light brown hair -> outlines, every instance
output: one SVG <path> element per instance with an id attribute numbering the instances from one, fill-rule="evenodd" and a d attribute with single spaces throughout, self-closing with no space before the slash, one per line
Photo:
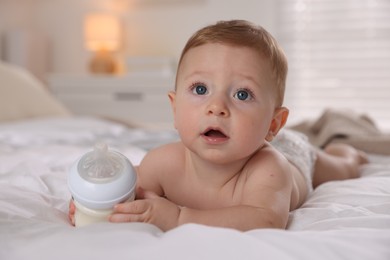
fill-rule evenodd
<path id="1" fill-rule="evenodd" d="M 283 51 L 273 36 L 262 27 L 253 24 L 244 20 L 231 20 L 229 21 L 220 21 L 215 24 L 207 26 L 197 31 L 187 42 L 181 54 L 178 66 L 178 72 L 182 61 L 182 60 L 186 53 L 192 48 L 209 43 L 215 43 L 228 44 L 236 46 L 242 46 L 252 48 L 265 58 L 269 60 L 277 88 L 275 92 L 276 96 L 277 105 L 280 106 L 283 104 L 286 80 L 288 68 L 287 59 Z"/>

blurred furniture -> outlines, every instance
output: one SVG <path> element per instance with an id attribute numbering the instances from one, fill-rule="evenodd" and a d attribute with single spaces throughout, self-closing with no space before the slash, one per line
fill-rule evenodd
<path id="1" fill-rule="evenodd" d="M 24 68 L 7 62 L 0 61 L 0 77 L 1 81 L 0 88 L 0 122 L 16 121 L 41 117 L 50 117 L 69 116 L 70 112 L 54 97 L 51 94 L 43 84 L 31 72 Z"/>
<path id="2" fill-rule="evenodd" d="M 172 114 L 168 97 L 167 95 L 170 90 L 174 90 L 174 77 L 170 76 L 133 76 L 129 75 L 121 76 L 74 75 L 54 74 L 49 77 L 49 85 L 54 95 L 76 115 L 94 115 L 116 120 L 131 125 L 150 127 L 173 127 Z"/>

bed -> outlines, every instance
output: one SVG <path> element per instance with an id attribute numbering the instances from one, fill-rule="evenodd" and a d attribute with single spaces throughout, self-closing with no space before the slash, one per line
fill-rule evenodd
<path id="1" fill-rule="evenodd" d="M 156 227 L 148 224 L 132 223 L 117 224 L 101 223 L 79 228 L 71 226 L 67 217 L 70 194 L 67 188 L 67 170 L 77 157 L 90 150 L 96 141 L 104 141 L 112 148 L 124 153 L 134 165 L 138 164 L 150 148 L 178 139 L 176 132 L 168 129 L 164 130 L 133 128 L 105 119 L 72 115 L 56 100 L 30 75 L 20 69 L 0 63 L 1 92 L 0 103 L 0 259 L 119 259 L 355 259 L 390 260 L 390 155 L 369 152 L 370 163 L 361 167 L 361 178 L 351 180 L 325 183 L 316 189 L 301 208 L 291 212 L 287 230 L 260 229 L 244 232 L 230 229 L 191 224 L 184 225 L 164 233 Z M 27 101 L 24 95 L 30 93 Z"/>

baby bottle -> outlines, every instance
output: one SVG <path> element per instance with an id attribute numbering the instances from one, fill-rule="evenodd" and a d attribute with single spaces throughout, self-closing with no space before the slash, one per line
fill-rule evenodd
<path id="1" fill-rule="evenodd" d="M 134 200 L 135 196 L 135 189 L 137 177 L 135 170 L 129 160 L 122 154 L 116 151 L 109 150 L 107 144 L 99 143 L 95 145 L 94 150 L 87 153 L 77 160 L 71 167 L 68 177 L 68 186 L 73 198 L 76 209 L 75 216 L 75 226 L 78 227 L 98 222 L 107 221 L 109 216 L 112 212 L 113 206 L 118 203 L 130 200 Z"/>

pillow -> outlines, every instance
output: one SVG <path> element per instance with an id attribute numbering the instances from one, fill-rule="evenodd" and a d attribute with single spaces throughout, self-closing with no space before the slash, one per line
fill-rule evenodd
<path id="1" fill-rule="evenodd" d="M 57 100 L 51 95 L 41 82 L 25 69 L 0 61 L 0 122 L 17 120 L 35 117 L 54 116 L 69 116 L 70 112 Z"/>

